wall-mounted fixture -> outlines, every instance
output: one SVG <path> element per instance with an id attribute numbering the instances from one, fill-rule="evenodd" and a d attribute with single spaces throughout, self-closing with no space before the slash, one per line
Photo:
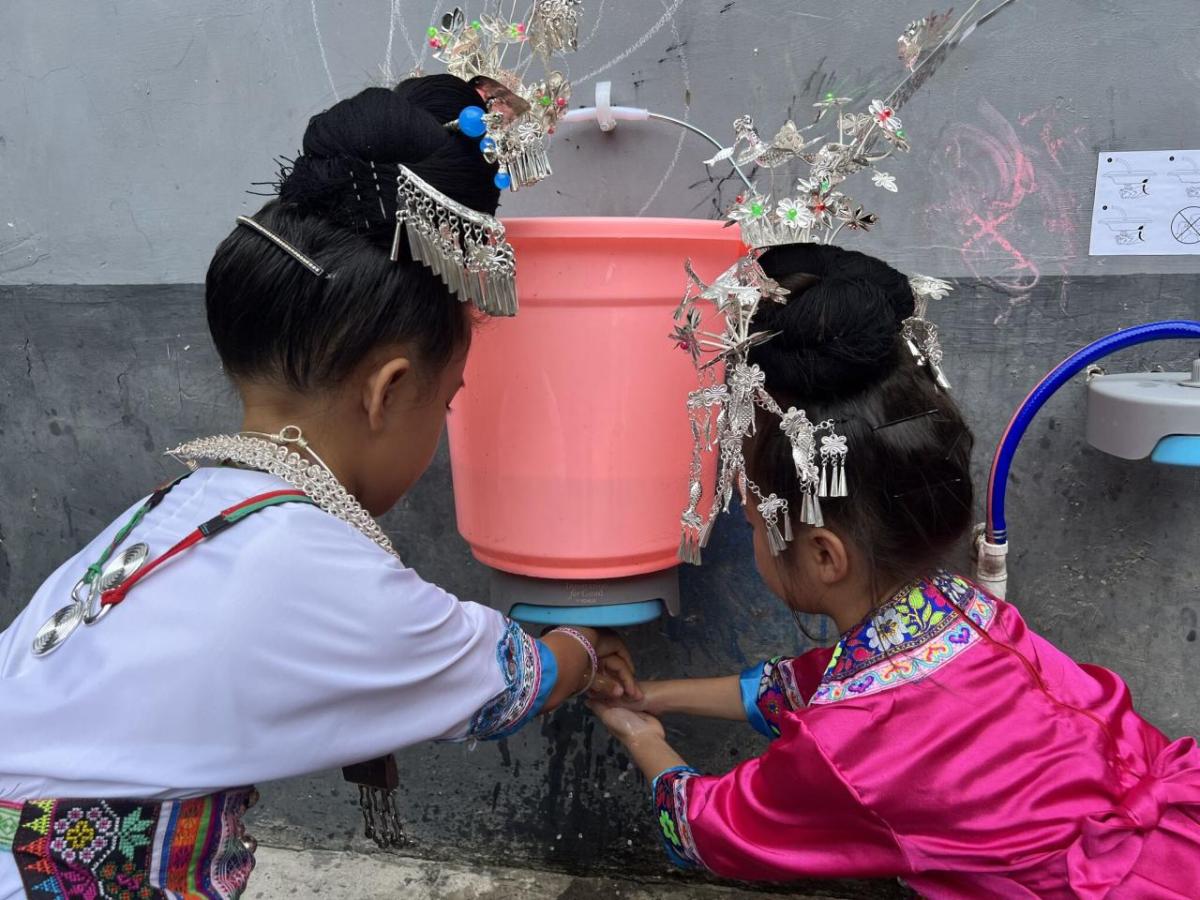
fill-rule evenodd
<path id="1" fill-rule="evenodd" d="M 1130 459 L 1150 457 L 1160 463 L 1200 465 L 1200 385 L 1200 361 L 1190 373 L 1155 373 L 1111 376 L 1100 375 L 1090 378 L 1087 435 L 1089 442 L 1104 451 Z M 977 581 L 1002 598 L 1006 593 L 1008 538 L 1005 504 L 1007 480 L 1018 444 L 1038 411 L 1053 394 L 1079 372 L 1114 352 L 1151 341 L 1200 338 L 1200 321 L 1170 320 L 1131 327 L 1097 340 L 1069 356 L 1037 383 L 1008 423 L 993 460 L 988 484 L 986 521 L 977 530 L 974 549 Z"/>

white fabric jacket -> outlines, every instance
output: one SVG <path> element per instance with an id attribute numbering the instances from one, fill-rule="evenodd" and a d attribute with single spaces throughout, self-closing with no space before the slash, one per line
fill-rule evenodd
<path id="1" fill-rule="evenodd" d="M 124 602 L 94 626 L 81 626 L 60 648 L 40 659 L 29 651 L 37 629 L 70 598 L 70 590 L 138 506 L 139 502 L 48 578 L 16 620 L 0 636 L 0 799 L 15 801 L 51 797 L 129 797 L 157 799 L 188 797 L 363 761 L 424 740 L 464 738 L 481 708 L 514 689 L 498 662 L 498 649 L 512 625 L 498 612 L 457 598 L 424 580 L 350 526 L 310 505 L 288 504 L 261 511 L 170 561 L 131 590 Z M 207 519 L 254 495 L 289 487 L 279 479 L 255 471 L 205 468 L 178 484 L 122 545 L 145 541 L 155 558 Z M 517 703 L 502 703 L 513 727 L 533 714 L 551 688 L 552 671 Z M 12 855 L 0 852 L 0 898 L 24 896 Z"/>

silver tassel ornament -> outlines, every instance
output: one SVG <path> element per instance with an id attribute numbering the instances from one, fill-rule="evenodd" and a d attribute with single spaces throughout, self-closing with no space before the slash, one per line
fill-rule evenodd
<path id="1" fill-rule="evenodd" d="M 515 288 L 515 253 L 506 239 L 504 226 L 497 219 L 464 206 L 438 191 L 406 167 L 400 166 L 397 191 L 396 231 L 392 245 L 392 260 L 398 261 L 400 254 L 400 237 L 402 229 L 407 235 L 410 253 L 413 259 L 429 268 L 460 300 L 473 302 L 480 311 L 495 316 L 515 316 L 518 307 Z"/>
<path id="2" fill-rule="evenodd" d="M 804 523 L 816 527 L 823 527 L 824 523 L 819 501 L 814 492 L 810 489 L 804 489 L 803 496 L 801 518 Z"/>
<path id="3" fill-rule="evenodd" d="M 785 550 L 787 545 L 785 540 L 779 529 L 777 522 L 771 521 L 767 525 L 768 542 L 773 555 L 779 555 Z"/>

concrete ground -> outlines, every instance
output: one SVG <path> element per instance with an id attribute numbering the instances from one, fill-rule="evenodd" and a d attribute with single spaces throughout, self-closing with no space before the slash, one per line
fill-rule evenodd
<path id="1" fill-rule="evenodd" d="M 490 866 L 464 866 L 384 854 L 369 855 L 339 851 L 292 850 L 260 846 L 256 853 L 257 865 L 245 900 L 290 900 L 313 897 L 323 900 L 528 900 L 683 900 L 715 900 L 722 898 L 749 900 L 778 897 L 800 900 L 816 897 L 811 894 L 761 893 L 672 879 L 628 880 L 612 877 L 576 877 L 560 873 Z"/>

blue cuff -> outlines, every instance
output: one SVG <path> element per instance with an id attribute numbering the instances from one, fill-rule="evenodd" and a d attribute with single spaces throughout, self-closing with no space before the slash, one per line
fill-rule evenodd
<path id="1" fill-rule="evenodd" d="M 776 734 L 771 728 L 761 710 L 758 703 L 761 693 L 763 680 L 768 662 L 764 662 L 746 669 L 740 675 L 740 688 L 742 700 L 748 722 L 754 730 L 769 738 L 774 738 Z"/>
<path id="2" fill-rule="evenodd" d="M 557 682 L 558 674 L 557 660 L 550 648 L 542 640 L 534 640 L 541 663 L 541 678 L 540 687 L 526 718 L 531 718 L 539 713 L 545 705 Z"/>
<path id="3" fill-rule="evenodd" d="M 497 740 L 513 734 L 542 709 L 557 680 L 557 664 L 554 656 L 544 644 L 528 635 L 516 622 L 508 621 L 496 649 L 496 660 L 505 681 L 505 688 L 480 709 L 469 726 L 467 737 L 479 740 Z"/>

